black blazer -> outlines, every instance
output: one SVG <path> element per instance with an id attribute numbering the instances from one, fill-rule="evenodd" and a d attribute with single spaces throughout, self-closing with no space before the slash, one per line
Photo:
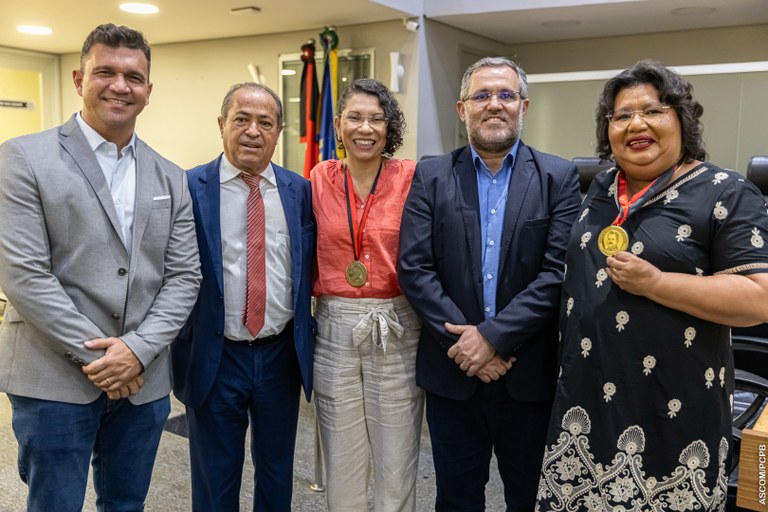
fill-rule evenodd
<path id="1" fill-rule="evenodd" d="M 417 384 L 427 391 L 455 399 L 468 399 L 481 380 L 468 377 L 446 353 L 459 337 L 445 331 L 444 322 L 475 325 L 503 357 L 515 356 L 518 360 L 502 379 L 511 397 L 523 401 L 552 399 L 557 376 L 557 324 L 565 253 L 571 227 L 579 209 L 580 199 L 577 170 L 572 162 L 534 150 L 520 142 L 510 182 L 503 230 L 497 296 L 497 316 L 484 320 L 483 308 L 482 250 L 477 179 L 469 146 L 418 164 L 402 218 L 398 275 L 401 288 L 424 323 L 417 356 Z"/>

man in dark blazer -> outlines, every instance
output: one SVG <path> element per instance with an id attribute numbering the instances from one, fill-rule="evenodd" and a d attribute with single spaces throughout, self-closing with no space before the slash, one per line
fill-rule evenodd
<path id="1" fill-rule="evenodd" d="M 468 131 L 470 145 L 443 156 L 426 160 L 418 164 L 402 218 L 399 275 L 400 287 L 424 322 L 417 357 L 417 383 L 427 391 L 427 412 L 437 483 L 436 511 L 485 511 L 485 493 L 491 455 L 495 452 L 504 487 L 507 511 L 533 510 L 546 433 L 557 374 L 557 316 L 567 239 L 580 202 L 576 168 L 568 161 L 536 151 L 520 141 L 523 120 L 529 102 L 525 72 L 515 63 L 505 58 L 485 58 L 470 66 L 463 77 L 458 112 Z"/>
<path id="2" fill-rule="evenodd" d="M 311 262 L 315 240 L 315 224 L 312 216 L 310 183 L 302 177 L 270 162 L 283 122 L 281 101 L 271 89 L 254 83 L 235 84 L 225 96 L 218 120 L 225 152 L 211 162 L 188 171 L 204 283 L 189 321 L 172 347 L 173 388 L 177 397 L 187 406 L 192 476 L 193 511 L 206 512 L 239 510 L 246 433 L 250 418 L 252 459 L 255 470 L 254 511 L 290 511 L 293 480 L 293 460 L 301 385 L 308 400 L 312 391 L 313 335 L 310 312 Z M 251 270 L 254 278 L 261 278 L 265 306 L 260 313 L 252 301 Z M 263 204 L 262 219 L 252 215 L 249 203 L 256 191 Z M 263 239 L 252 247 L 248 240 L 259 223 L 263 230 Z M 257 250 L 262 245 L 261 268 L 252 267 L 251 249 Z M 260 317 L 258 325 L 251 324 L 255 314 Z"/>
<path id="3" fill-rule="evenodd" d="M 151 50 L 140 32 L 106 23 L 95 28 L 83 43 L 79 67 L 72 74 L 76 91 L 82 98 L 82 110 L 57 128 L 9 140 L 0 149 L 0 284 L 9 301 L 0 331 L 0 390 L 7 393 L 12 405 L 13 427 L 19 446 L 18 472 L 29 489 L 26 511 L 81 511 L 91 462 L 98 510 L 143 511 L 158 445 L 170 407 L 169 347 L 186 321 L 196 299 L 200 277 L 191 201 L 184 172 L 153 150 L 135 134 L 135 120 L 149 102 Z"/>

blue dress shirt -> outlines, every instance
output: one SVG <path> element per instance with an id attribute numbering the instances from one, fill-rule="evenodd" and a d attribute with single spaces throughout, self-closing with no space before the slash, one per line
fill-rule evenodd
<path id="1" fill-rule="evenodd" d="M 483 310 L 486 319 L 496 315 L 496 296 L 500 258 L 501 243 L 509 185 L 519 143 L 519 138 L 505 157 L 498 172 L 492 173 L 473 147 L 470 147 L 477 178 L 479 199 L 481 234 L 483 245 L 482 262 L 483 284 Z"/>

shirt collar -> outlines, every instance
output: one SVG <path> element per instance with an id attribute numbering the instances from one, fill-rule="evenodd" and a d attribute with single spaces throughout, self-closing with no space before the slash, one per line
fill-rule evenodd
<path id="1" fill-rule="evenodd" d="M 108 143 L 115 144 L 108 141 L 88 124 L 82 117 L 81 112 L 76 113 L 76 120 L 89 145 L 94 153 L 103 143 Z M 129 142 L 123 150 L 121 154 L 126 155 L 125 150 L 128 149 L 135 155 L 135 150 L 136 136 L 134 131 Z"/>
<path id="2" fill-rule="evenodd" d="M 520 142 L 519 137 L 515 143 L 504 158 L 499 172 L 503 172 L 506 168 L 513 169 Z M 476 171 L 488 170 L 486 165 L 473 146 L 470 143 L 470 149 L 474 166 Z"/>
<path id="3" fill-rule="evenodd" d="M 224 183 L 236 178 L 243 172 L 236 168 L 227 158 L 225 154 L 222 154 L 220 168 L 220 183 Z M 261 177 L 267 181 L 271 185 L 276 186 L 275 173 L 271 161 L 264 170 L 260 173 Z"/>

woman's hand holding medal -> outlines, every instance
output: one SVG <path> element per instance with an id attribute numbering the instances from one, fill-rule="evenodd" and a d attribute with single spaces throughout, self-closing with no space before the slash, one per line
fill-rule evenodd
<path id="1" fill-rule="evenodd" d="M 644 296 L 648 296 L 656 285 L 662 278 L 662 273 L 658 268 L 647 261 L 629 252 L 623 251 L 610 256 L 606 259 L 608 276 L 623 290 L 636 295 Z"/>

